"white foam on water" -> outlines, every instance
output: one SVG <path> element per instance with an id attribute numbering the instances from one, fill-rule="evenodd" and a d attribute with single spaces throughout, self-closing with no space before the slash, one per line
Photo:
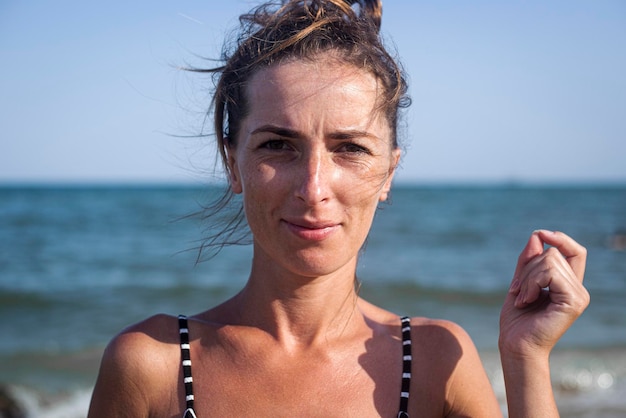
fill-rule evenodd
<path id="1" fill-rule="evenodd" d="M 13 396 L 24 410 L 27 418 L 86 418 L 91 397 L 92 389 L 83 389 L 63 395 L 55 395 L 51 396 L 38 393 L 33 390 L 20 387 L 14 387 L 10 389 Z"/>

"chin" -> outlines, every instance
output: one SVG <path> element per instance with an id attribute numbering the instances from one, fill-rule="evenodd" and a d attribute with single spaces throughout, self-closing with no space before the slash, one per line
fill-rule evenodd
<path id="1" fill-rule="evenodd" d="M 312 279 L 318 277 L 326 276 L 337 273 L 346 268 L 353 276 L 356 263 L 356 255 L 352 257 L 337 257 L 337 252 L 329 253 L 329 251 L 310 253 L 312 252 L 304 250 L 292 255 L 284 265 L 287 269 L 300 276 L 307 277 Z"/>

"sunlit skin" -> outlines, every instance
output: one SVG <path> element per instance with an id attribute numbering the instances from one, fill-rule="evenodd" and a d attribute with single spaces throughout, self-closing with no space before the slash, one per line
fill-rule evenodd
<path id="1" fill-rule="evenodd" d="M 244 195 L 245 212 L 254 237 L 254 274 L 261 274 L 270 265 L 273 274 L 286 274 L 311 278 L 340 273 L 353 275 L 358 252 L 368 233 L 377 205 L 387 198 L 400 152 L 391 145 L 391 131 L 385 118 L 377 110 L 378 85 L 374 76 L 353 67 L 328 60 L 320 62 L 297 61 L 260 71 L 252 77 L 248 91 L 250 108 L 230 156 L 233 190 Z"/>
<path id="2" fill-rule="evenodd" d="M 388 198 L 401 151 L 392 145 L 391 130 L 379 107 L 380 87 L 373 74 L 344 62 L 331 53 L 308 60 L 293 60 L 256 71 L 246 86 L 249 109 L 227 153 L 233 192 L 242 194 L 246 216 L 253 234 L 254 256 L 247 284 L 237 295 L 218 306 L 190 317 L 189 328 L 197 417 L 249 416 L 262 417 L 397 417 L 402 371 L 402 346 L 399 316 L 360 299 L 355 288 L 357 259 L 378 205 Z M 558 417 L 550 383 L 549 354 L 555 343 L 587 305 L 590 298 L 582 285 L 586 256 L 585 249 L 565 234 L 536 230 L 522 251 L 501 315 L 500 349 L 507 390 L 510 417 Z M 123 331 L 107 346 L 88 417 L 175 417 L 185 409 L 177 318 L 159 314 Z M 468 335 L 458 326 L 447 321 L 414 316 L 411 320 L 412 353 L 413 357 L 409 412 L 412 417 L 498 417 L 502 414 L 475 347 Z"/>

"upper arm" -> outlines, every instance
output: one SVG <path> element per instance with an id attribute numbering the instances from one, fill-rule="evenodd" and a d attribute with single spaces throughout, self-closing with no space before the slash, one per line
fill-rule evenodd
<path id="1" fill-rule="evenodd" d="M 132 334 L 123 333 L 114 338 L 106 348 L 101 362 L 100 369 L 92 397 L 88 415 L 89 418 L 110 417 L 149 417 L 149 408 L 146 392 L 146 387 L 141 383 L 146 381 L 136 349 L 140 348 L 140 338 Z"/>
<path id="2" fill-rule="evenodd" d="M 459 345 L 461 354 L 448 381 L 446 396 L 447 412 L 446 416 L 451 417 L 501 417 L 502 413 L 490 382 L 476 349 L 469 335 L 458 325 L 447 322 L 446 327 L 455 338 Z"/>
<path id="3" fill-rule="evenodd" d="M 124 331 L 114 338 L 105 349 L 89 410 L 88 418 L 113 417 L 149 417 L 152 411 L 166 409 L 171 402 L 176 402 L 176 382 L 179 364 L 176 357 L 172 355 L 177 346 L 171 340 L 176 335 L 177 325 L 164 315 L 151 318 Z"/>

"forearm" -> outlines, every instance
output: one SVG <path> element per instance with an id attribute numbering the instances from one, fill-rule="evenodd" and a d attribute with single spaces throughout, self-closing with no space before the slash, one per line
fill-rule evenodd
<path id="1" fill-rule="evenodd" d="M 525 356 L 511 355 L 501 351 L 501 358 L 505 381 L 509 418 L 549 418 L 560 417 L 555 401 L 552 387 L 550 374 L 549 355 L 535 356 Z"/>

